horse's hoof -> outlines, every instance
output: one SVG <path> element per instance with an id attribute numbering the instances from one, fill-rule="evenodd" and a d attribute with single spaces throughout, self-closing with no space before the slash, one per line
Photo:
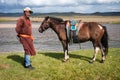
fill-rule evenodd
<path id="1" fill-rule="evenodd" d="M 100 63 L 104 63 L 105 60 L 101 60 Z"/>
<path id="2" fill-rule="evenodd" d="M 88 62 L 92 64 L 94 61 L 92 60 Z"/>
<path id="3" fill-rule="evenodd" d="M 70 59 L 63 59 L 62 62 L 66 62 Z"/>
<path id="4" fill-rule="evenodd" d="M 66 62 L 67 61 L 63 59 L 62 62 Z"/>

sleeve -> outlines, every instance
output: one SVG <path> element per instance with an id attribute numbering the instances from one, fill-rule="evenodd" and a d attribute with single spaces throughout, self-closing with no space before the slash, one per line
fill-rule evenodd
<path id="1" fill-rule="evenodd" d="M 17 20 L 16 26 L 15 31 L 16 29 L 17 34 L 20 34 L 20 30 L 21 30 L 23 24 L 23 20 L 21 18 Z"/>

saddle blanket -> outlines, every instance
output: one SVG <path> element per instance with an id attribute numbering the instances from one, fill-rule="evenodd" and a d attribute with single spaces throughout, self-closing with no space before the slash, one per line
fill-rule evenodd
<path id="1" fill-rule="evenodd" d="M 68 21 L 66 24 L 66 27 L 68 40 L 69 42 L 71 39 L 71 32 L 74 31 L 73 36 L 73 41 L 74 43 L 78 42 L 78 35 L 79 31 L 82 27 L 84 23 L 81 23 L 77 21 L 74 21 L 74 26 L 72 22 L 71 24 L 71 21 Z"/>

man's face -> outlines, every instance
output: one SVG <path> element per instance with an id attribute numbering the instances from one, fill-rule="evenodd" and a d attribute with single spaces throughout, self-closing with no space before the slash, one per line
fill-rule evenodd
<path id="1" fill-rule="evenodd" d="M 28 17 L 30 17 L 31 14 L 30 11 L 25 11 L 25 15 Z"/>

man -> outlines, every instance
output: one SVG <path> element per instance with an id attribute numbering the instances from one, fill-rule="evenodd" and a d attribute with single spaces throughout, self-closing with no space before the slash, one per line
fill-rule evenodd
<path id="1" fill-rule="evenodd" d="M 28 7 L 27 7 L 23 9 L 24 13 L 24 15 L 19 18 L 16 25 L 16 29 L 15 29 L 17 33 L 17 37 L 18 36 L 20 41 L 23 46 L 25 52 L 24 57 L 24 67 L 30 69 L 34 69 L 34 67 L 32 67 L 30 59 L 30 56 L 32 56 L 36 55 L 36 53 L 33 43 L 32 28 L 30 18 L 29 19 L 30 15 L 34 12 Z"/>

